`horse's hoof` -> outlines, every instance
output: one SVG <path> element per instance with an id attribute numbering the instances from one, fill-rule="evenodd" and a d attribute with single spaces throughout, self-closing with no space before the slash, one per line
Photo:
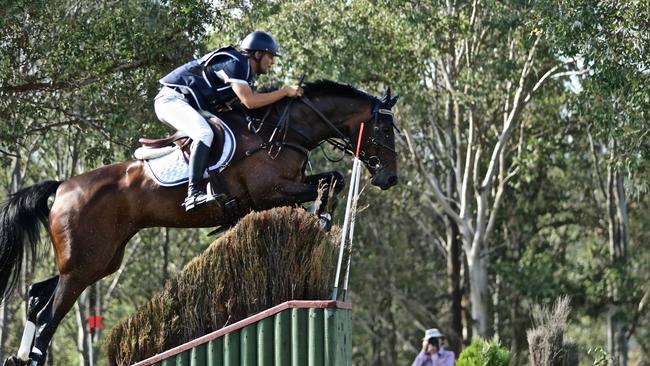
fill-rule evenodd
<path id="1" fill-rule="evenodd" d="M 326 231 L 330 230 L 332 225 L 331 222 L 331 215 L 328 213 L 323 213 L 319 215 L 319 224 L 321 228 L 322 229 Z"/>

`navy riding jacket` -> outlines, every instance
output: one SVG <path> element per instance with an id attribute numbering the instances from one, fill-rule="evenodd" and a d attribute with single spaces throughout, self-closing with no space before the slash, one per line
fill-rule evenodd
<path id="1" fill-rule="evenodd" d="M 158 81 L 163 85 L 173 88 L 186 95 L 194 108 L 205 110 L 215 110 L 231 103 L 237 98 L 231 86 L 232 83 L 243 83 L 254 87 L 253 76 L 249 59 L 231 46 L 215 50 L 196 60 L 191 61 L 179 67 Z"/>

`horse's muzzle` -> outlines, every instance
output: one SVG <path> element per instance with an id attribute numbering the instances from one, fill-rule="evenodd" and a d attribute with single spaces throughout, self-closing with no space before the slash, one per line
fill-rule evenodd
<path id="1" fill-rule="evenodd" d="M 372 184 L 382 189 L 382 190 L 386 190 L 390 188 L 398 183 L 398 176 L 395 174 L 385 175 L 387 174 L 377 174 L 372 177 L 371 184 Z"/>

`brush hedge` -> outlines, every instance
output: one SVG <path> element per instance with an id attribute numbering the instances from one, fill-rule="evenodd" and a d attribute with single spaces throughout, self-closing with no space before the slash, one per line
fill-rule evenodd
<path id="1" fill-rule="evenodd" d="M 216 330 L 288 300 L 322 300 L 330 297 L 338 255 L 339 230 L 335 228 L 329 232 L 322 231 L 316 218 L 301 209 L 284 207 L 249 214 L 234 227 L 216 241 L 201 255 L 193 260 L 174 278 L 170 279 L 162 290 L 130 317 L 112 328 L 106 339 L 107 354 L 111 365 L 128 365 Z"/>

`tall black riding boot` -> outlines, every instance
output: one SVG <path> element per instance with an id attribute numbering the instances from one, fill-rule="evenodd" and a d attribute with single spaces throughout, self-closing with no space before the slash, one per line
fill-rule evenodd
<path id="1" fill-rule="evenodd" d="M 213 200 L 212 196 L 207 194 L 201 187 L 201 183 L 203 179 L 203 175 L 207 165 L 210 151 L 209 147 L 201 142 L 196 142 L 193 147 L 190 158 L 189 169 L 188 195 L 183 204 L 185 206 L 186 212 L 201 204 Z"/>

